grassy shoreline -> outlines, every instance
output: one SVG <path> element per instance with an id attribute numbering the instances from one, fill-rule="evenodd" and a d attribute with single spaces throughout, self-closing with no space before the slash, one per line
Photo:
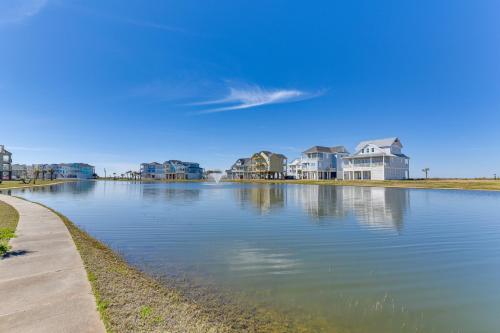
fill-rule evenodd
<path id="1" fill-rule="evenodd" d="M 222 179 L 220 183 L 244 183 L 267 184 L 293 184 L 316 185 L 345 186 L 379 187 L 396 188 L 427 189 L 454 190 L 472 190 L 495 191 L 500 191 L 500 179 L 428 179 L 394 180 L 296 180 L 292 179 L 286 180 L 275 180 L 253 179 L 236 180 Z M 118 179 L 102 178 L 97 180 L 116 181 L 129 181 L 149 183 L 173 183 L 196 182 L 206 182 L 207 180 L 180 180 L 150 179 L 134 180 L 118 178 Z"/>
<path id="2" fill-rule="evenodd" d="M 376 187 L 403 188 L 423 189 L 474 190 L 500 191 L 500 180 L 486 179 L 434 179 L 422 180 L 386 180 L 382 181 L 374 180 L 224 180 L 224 182 L 247 183 L 287 184 L 329 185 L 334 186 L 353 186 Z"/>
<path id="3" fill-rule="evenodd" d="M 271 310 L 252 307 L 241 304 L 234 300 L 197 289 L 191 296 L 187 294 L 174 283 L 154 278 L 127 263 L 121 256 L 79 228 L 63 215 L 47 207 L 61 218 L 68 229 L 83 260 L 96 300 L 100 314 L 108 332 L 283 332 L 302 331 L 282 314 Z"/>
<path id="4" fill-rule="evenodd" d="M 1 201 L 0 202 L 0 258 L 9 251 L 10 247 L 8 243 L 10 239 L 15 237 L 15 233 L 16 229 L 19 219 L 19 215 L 16 209 L 9 205 Z"/>
<path id="5" fill-rule="evenodd" d="M 25 188 L 39 187 L 46 186 L 61 184 L 66 182 L 70 182 L 75 180 L 62 180 L 58 179 L 60 180 L 37 180 L 36 184 L 31 183 L 29 184 L 24 184 L 17 180 L 3 181 L 0 184 L 0 190 L 18 189 Z"/>

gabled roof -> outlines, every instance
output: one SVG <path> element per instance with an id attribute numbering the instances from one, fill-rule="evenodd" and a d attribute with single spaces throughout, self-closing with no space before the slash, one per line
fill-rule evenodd
<path id="1" fill-rule="evenodd" d="M 145 163 L 141 163 L 141 165 L 163 165 L 157 162 L 153 162 L 149 163 L 147 162 Z"/>
<path id="2" fill-rule="evenodd" d="M 235 161 L 235 163 L 231 166 L 231 170 L 233 168 L 239 163 L 244 166 L 246 165 L 250 165 L 251 163 L 251 158 L 240 158 Z"/>
<path id="3" fill-rule="evenodd" d="M 374 145 L 382 148 L 385 147 L 389 147 L 393 145 L 394 144 L 399 144 L 401 148 L 402 147 L 403 147 L 398 137 L 391 137 L 389 138 L 379 139 L 363 141 L 359 143 L 356 147 L 357 151 L 369 144 L 373 144 Z"/>
<path id="4" fill-rule="evenodd" d="M 331 153 L 347 153 L 347 151 L 345 147 L 343 146 L 327 147 L 323 146 L 313 146 L 302 153 L 314 153 L 318 152 Z"/>
<path id="5" fill-rule="evenodd" d="M 242 164 L 246 164 L 250 162 L 251 160 L 251 158 L 239 158 L 236 162 L 235 164 L 239 162 Z"/>
<path id="6" fill-rule="evenodd" d="M 281 158 L 286 159 L 288 158 L 284 155 L 282 154 L 273 153 L 273 155 L 274 155 Z"/>
<path id="7" fill-rule="evenodd" d="M 263 154 L 269 158 L 270 157 L 273 155 L 284 159 L 288 159 L 287 158 L 285 155 L 271 152 L 269 151 L 260 151 L 260 152 L 253 154 L 252 157 L 253 158 L 254 156 Z"/>

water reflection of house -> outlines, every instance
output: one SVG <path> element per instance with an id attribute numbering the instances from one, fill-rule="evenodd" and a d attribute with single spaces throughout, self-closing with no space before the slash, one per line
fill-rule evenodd
<path id="1" fill-rule="evenodd" d="M 263 213 L 273 212 L 287 205 L 294 205 L 303 209 L 307 214 L 316 219 L 343 219 L 350 215 L 354 216 L 359 224 L 375 228 L 401 230 L 404 221 L 405 213 L 409 206 L 409 190 L 404 189 L 369 187 L 335 186 L 321 185 L 265 185 L 234 188 L 234 192 L 237 200 L 243 205 L 250 204 L 258 209 Z"/>
<path id="2" fill-rule="evenodd" d="M 303 262 L 292 252 L 284 252 L 281 250 L 270 248 L 261 248 L 244 244 L 237 244 L 227 257 L 230 265 L 230 269 L 245 275 L 250 272 L 252 274 L 258 273 L 259 276 L 263 276 L 269 274 L 287 274 L 287 275 L 299 273 Z"/>
<path id="3" fill-rule="evenodd" d="M 346 214 L 343 204 L 343 192 L 339 190 L 339 187 L 318 185 L 308 185 L 306 186 L 294 186 L 289 188 L 288 200 L 299 205 L 310 215 L 317 218 L 328 217 L 344 217 Z"/>
<path id="4" fill-rule="evenodd" d="M 235 189 L 235 196 L 239 202 L 243 205 L 249 203 L 263 213 L 266 213 L 278 208 L 282 208 L 285 206 L 286 196 L 286 189 L 284 186 L 262 185 L 263 186 L 241 187 Z"/>
<path id="5" fill-rule="evenodd" d="M 287 198 L 288 202 L 301 206 L 304 211 L 313 218 L 342 218 L 350 214 L 354 215 L 358 223 L 371 227 L 382 228 L 388 228 L 400 230 L 403 224 L 405 211 L 409 205 L 409 191 L 405 189 L 394 189 L 371 187 L 351 187 L 316 185 L 299 186 L 289 186 L 287 190 Z"/>
<path id="6" fill-rule="evenodd" d="M 353 212 L 356 218 L 359 223 L 370 227 L 381 228 L 389 228 L 398 230 L 402 229 L 405 213 L 409 205 L 409 190 L 404 189 L 369 187 L 342 187 L 344 208 Z"/>

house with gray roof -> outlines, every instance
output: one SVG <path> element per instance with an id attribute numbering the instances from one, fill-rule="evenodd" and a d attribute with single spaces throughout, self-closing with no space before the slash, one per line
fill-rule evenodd
<path id="1" fill-rule="evenodd" d="M 140 166 L 140 171 L 142 178 L 149 179 L 164 179 L 165 177 L 164 165 L 160 163 L 156 162 L 152 162 L 150 163 L 142 163 Z"/>
<path id="2" fill-rule="evenodd" d="M 320 146 L 314 146 L 302 152 L 301 158 L 292 161 L 288 166 L 288 176 L 297 179 L 326 180 L 333 179 L 337 179 L 342 172 L 342 166 L 341 159 L 349 154 L 344 146 L 336 146 L 332 147 Z"/>
<path id="3" fill-rule="evenodd" d="M 158 179 L 181 180 L 202 179 L 204 171 L 200 166 L 199 163 L 191 162 L 186 162 L 178 160 L 169 160 L 162 163 L 155 162 L 147 163 L 142 163 L 140 166 L 140 171 L 143 179 Z"/>
<path id="4" fill-rule="evenodd" d="M 240 158 L 233 164 L 229 170 L 226 170 L 227 179 L 285 179 L 287 168 L 287 158 L 285 155 L 268 151 L 261 151 L 254 154 L 249 158 Z"/>
<path id="5" fill-rule="evenodd" d="M 343 177 L 346 180 L 400 180 L 409 178 L 409 157 L 402 153 L 403 146 L 399 138 L 395 137 L 379 139 L 360 142 L 356 147 L 355 153 L 342 159 Z"/>
<path id="6" fill-rule="evenodd" d="M 236 160 L 236 161 L 231 167 L 229 170 L 226 170 L 226 174 L 228 179 L 234 179 L 232 180 L 241 179 L 248 179 L 250 178 L 251 166 L 251 158 L 240 158 Z"/>
<path id="7" fill-rule="evenodd" d="M 204 174 L 204 170 L 200 167 L 199 163 L 193 162 L 186 162 L 178 160 L 168 160 L 163 163 L 165 175 L 165 179 L 180 180 L 202 179 Z"/>

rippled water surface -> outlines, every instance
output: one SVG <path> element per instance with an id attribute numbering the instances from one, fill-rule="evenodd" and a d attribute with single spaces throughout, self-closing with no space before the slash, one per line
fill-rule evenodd
<path id="1" fill-rule="evenodd" d="M 277 309 L 297 318 L 312 331 L 339 332 L 500 332 L 500 192 L 424 190 L 294 185 L 184 183 L 150 184 L 99 181 L 63 184 L 46 188 L 13 191 L 12 194 L 43 203 L 63 213 L 94 236 L 122 253 L 128 261 L 152 273 L 179 274 L 237 292 L 252 302 Z"/>

